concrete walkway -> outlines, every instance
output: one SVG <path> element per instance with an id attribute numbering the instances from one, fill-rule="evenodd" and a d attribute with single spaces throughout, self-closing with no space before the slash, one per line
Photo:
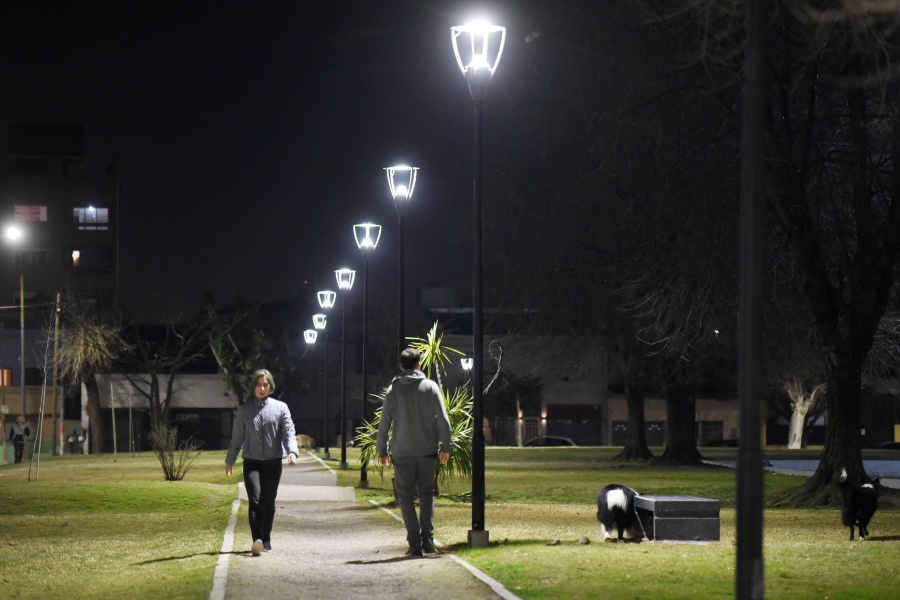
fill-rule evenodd
<path id="1" fill-rule="evenodd" d="M 863 463 L 867 474 L 871 477 L 881 477 L 881 485 L 889 488 L 900 489 L 900 461 L 884 460 L 864 460 Z M 808 477 L 812 475 L 818 467 L 819 461 L 811 459 L 802 460 L 769 460 L 763 469 L 775 473 Z M 705 461 L 711 464 L 716 464 L 732 468 L 736 468 L 736 461 Z"/>
<path id="2" fill-rule="evenodd" d="M 318 600 L 360 598 L 369 600 L 414 598 L 473 599 L 518 598 L 501 585 L 454 555 L 445 552 L 420 558 L 406 557 L 405 529 L 395 516 L 371 504 L 356 500 L 353 488 L 337 486 L 335 473 L 314 455 L 306 452 L 293 467 L 285 465 L 278 495 L 276 516 L 272 536 L 273 551 L 254 558 L 249 552 L 251 543 L 246 516 L 246 493 L 242 485 L 225 538 L 210 600 L 291 599 L 314 598 Z M 239 500 L 244 502 L 242 510 L 237 510 Z"/>

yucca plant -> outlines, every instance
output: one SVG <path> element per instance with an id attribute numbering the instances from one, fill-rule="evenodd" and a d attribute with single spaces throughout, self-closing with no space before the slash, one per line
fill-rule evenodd
<path id="1" fill-rule="evenodd" d="M 425 338 L 408 338 L 410 345 L 421 353 L 421 364 L 426 376 L 438 383 L 451 425 L 451 441 L 452 447 L 449 461 L 443 465 L 438 465 L 436 476 L 436 484 L 441 485 L 457 477 L 465 479 L 471 477 L 472 458 L 471 454 L 472 424 L 472 393 L 467 387 L 445 388 L 443 383 L 446 378 L 446 367 L 450 362 L 450 354 L 464 355 L 458 350 L 442 346 L 443 335 L 438 333 L 438 325 L 436 322 Z M 356 431 L 355 442 L 360 451 L 360 465 L 374 465 L 380 477 L 384 477 L 383 468 L 377 461 L 376 438 L 382 410 L 378 407 L 371 422 L 366 421 Z M 383 403 L 387 390 L 372 395 Z"/>

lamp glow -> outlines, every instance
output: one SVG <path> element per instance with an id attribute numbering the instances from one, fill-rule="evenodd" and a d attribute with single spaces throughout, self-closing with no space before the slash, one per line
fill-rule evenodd
<path id="1" fill-rule="evenodd" d="M 381 225 L 370 223 L 362 223 L 353 226 L 354 238 L 359 249 L 363 251 L 374 250 L 379 242 L 382 229 Z"/>
<path id="2" fill-rule="evenodd" d="M 413 193 L 415 186 L 418 168 L 400 164 L 392 167 L 385 168 L 391 194 L 395 201 L 400 201 L 409 200 Z"/>
<path id="3" fill-rule="evenodd" d="M 333 291 L 327 290 L 317 292 L 317 297 L 320 307 L 324 310 L 330 309 L 334 306 L 336 298 L 336 293 Z"/>
<path id="4" fill-rule="evenodd" d="M 311 330 L 309 329 L 304 331 L 304 337 L 307 344 L 313 344 L 316 342 L 318 333 L 316 330 Z"/>
<path id="5" fill-rule="evenodd" d="M 492 77 L 497 68 L 505 45 L 506 27 L 496 26 L 481 22 L 474 22 L 468 24 L 451 28 L 451 32 L 454 52 L 459 68 L 464 76 L 468 76 L 470 71 L 475 71 L 487 69 Z M 460 38 L 464 38 L 461 46 Z"/>
<path id="6" fill-rule="evenodd" d="M 352 289 L 355 279 L 356 271 L 348 268 L 343 268 L 335 271 L 335 274 L 338 286 L 341 291 L 348 291 Z"/>
<path id="7" fill-rule="evenodd" d="M 325 330 L 327 322 L 327 318 L 325 314 L 317 314 L 312 317 L 315 330 Z"/>

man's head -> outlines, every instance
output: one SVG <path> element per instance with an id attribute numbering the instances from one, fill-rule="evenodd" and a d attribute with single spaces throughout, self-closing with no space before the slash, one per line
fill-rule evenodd
<path id="1" fill-rule="evenodd" d="M 415 369 L 419 367 L 421 355 L 418 351 L 410 347 L 402 351 L 400 355 L 400 369 L 407 370 Z"/>

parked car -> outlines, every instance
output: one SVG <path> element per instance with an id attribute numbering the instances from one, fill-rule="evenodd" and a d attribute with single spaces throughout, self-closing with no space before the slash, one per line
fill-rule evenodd
<path id="1" fill-rule="evenodd" d="M 539 447 L 562 446 L 576 446 L 577 444 L 572 440 L 568 438 L 556 436 L 544 436 L 530 439 L 523 444 L 526 447 Z"/>
<path id="2" fill-rule="evenodd" d="M 878 446 L 879 449 L 889 449 L 900 450 L 900 442 L 896 441 L 888 441 L 880 444 Z"/>

